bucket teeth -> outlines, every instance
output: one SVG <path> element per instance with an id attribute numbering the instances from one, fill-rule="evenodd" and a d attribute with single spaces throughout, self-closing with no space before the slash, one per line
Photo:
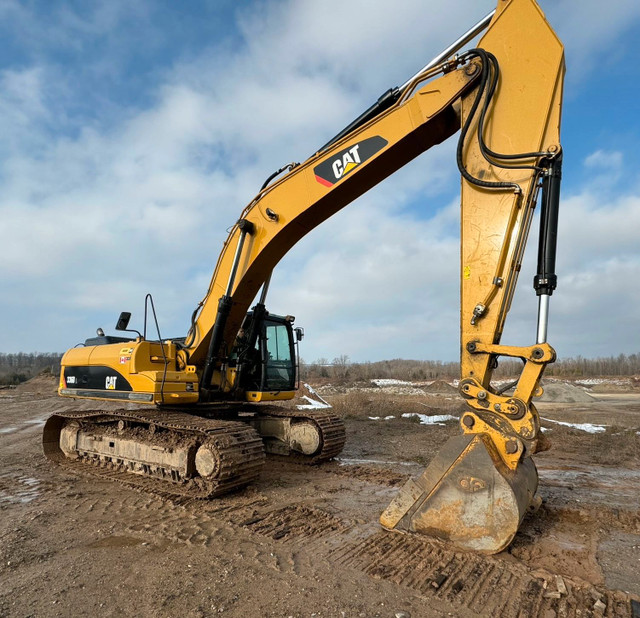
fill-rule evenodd
<path id="1" fill-rule="evenodd" d="M 489 436 L 485 434 L 466 434 L 449 439 L 421 476 L 407 482 L 381 516 L 381 524 L 387 528 L 429 535 L 448 541 L 459 548 L 487 553 L 496 553 L 506 548 L 514 537 L 523 518 L 533 500 L 537 486 L 537 470 L 529 457 L 519 462 L 515 471 L 508 468 L 498 454 Z"/>

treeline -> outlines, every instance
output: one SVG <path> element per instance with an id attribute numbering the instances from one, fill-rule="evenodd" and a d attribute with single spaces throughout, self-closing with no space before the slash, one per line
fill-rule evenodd
<path id="1" fill-rule="evenodd" d="M 441 380 L 451 380 L 459 378 L 459 366 L 458 362 L 426 361 L 396 359 L 374 362 L 352 363 L 347 355 L 342 355 L 330 361 L 322 357 L 311 363 L 300 362 L 300 375 L 302 380 L 366 381 L 377 378 L 396 379 L 410 381 Z M 581 357 L 561 359 L 547 366 L 545 375 L 572 379 L 605 376 L 615 377 L 640 375 L 640 353 L 589 359 Z M 44 372 L 59 375 L 62 353 L 18 353 L 14 354 L 0 353 L 0 385 L 18 384 Z M 494 377 L 510 377 L 520 374 L 522 362 L 510 360 L 502 360 L 494 373 Z"/>
<path id="2" fill-rule="evenodd" d="M 580 356 L 574 358 L 562 359 L 549 366 L 547 372 L 551 375 L 562 377 L 587 377 L 610 376 L 631 376 L 640 374 L 640 353 L 627 355 L 621 354 L 617 356 L 613 356 L 593 359 L 587 359 Z"/>
<path id="3" fill-rule="evenodd" d="M 369 380 L 377 378 L 396 379 L 410 381 L 437 380 L 451 380 L 459 378 L 459 362 L 424 361 L 396 359 L 384 361 L 357 363 L 351 363 L 348 356 L 343 355 L 330 361 L 322 357 L 309 364 L 301 360 L 300 371 L 302 380 L 316 380 L 329 379 L 337 381 L 350 381 Z M 587 359 L 580 356 L 574 358 L 560 359 L 546 367 L 545 375 L 563 378 L 582 378 L 606 376 L 612 377 L 640 375 L 640 353 L 592 359 Z M 509 377 L 519 375 L 523 366 L 519 360 L 501 359 L 497 368 L 494 372 L 495 377 Z"/>
<path id="4" fill-rule="evenodd" d="M 62 354 L 54 353 L 18 353 L 14 354 L 0 353 L 0 385 L 13 385 L 21 383 L 43 372 L 47 372 L 55 375 L 59 375 Z"/>
<path id="5" fill-rule="evenodd" d="M 446 380 L 459 378 L 459 364 L 455 362 L 429 361 L 421 361 L 397 359 L 373 362 L 351 363 L 348 356 L 339 356 L 332 361 L 322 358 L 308 364 L 301 360 L 300 367 L 300 372 L 302 380 L 327 379 L 339 381 L 348 381 L 369 380 L 377 378 L 406 380 L 413 381 L 442 379 Z"/>

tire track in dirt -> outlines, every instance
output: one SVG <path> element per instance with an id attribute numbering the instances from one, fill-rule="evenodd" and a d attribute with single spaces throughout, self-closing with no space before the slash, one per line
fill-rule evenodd
<path id="1" fill-rule="evenodd" d="M 255 496 L 237 495 L 210 502 L 124 490 L 116 497 L 75 494 L 78 498 L 73 508 L 77 513 L 102 519 L 124 516 L 133 511 L 145 513 L 138 523 L 126 521 L 117 525 L 123 533 L 206 547 L 219 540 L 220 532 L 228 525 L 274 541 L 285 551 L 275 558 L 277 571 L 290 568 L 296 572 L 301 564 L 312 565 L 311 552 L 318 559 L 411 589 L 423 596 L 483 615 L 509 618 L 542 616 L 546 618 L 557 616 L 628 618 L 632 616 L 629 599 L 625 594 L 594 586 L 583 581 L 562 577 L 567 592 L 560 592 L 555 574 L 544 570 L 531 571 L 528 567 L 510 556 L 490 556 L 454 551 L 438 541 L 385 531 L 371 533 L 369 528 L 348 519 L 340 519 L 319 508 L 302 504 L 289 504 L 277 509 L 267 509 L 273 501 L 258 492 Z"/>
<path id="2" fill-rule="evenodd" d="M 336 518 L 329 514 L 319 509 L 301 505 L 291 505 L 256 516 L 242 522 L 242 525 L 252 531 L 275 540 L 280 540 L 284 542 L 309 544 L 329 536 L 340 536 L 352 529 L 354 524 Z"/>
<path id="3" fill-rule="evenodd" d="M 369 533 L 355 522 L 337 518 L 321 509 L 305 505 L 288 505 L 278 509 L 260 512 L 239 524 L 252 532 L 300 550 L 313 550 L 318 559 L 325 559 L 342 568 L 358 570 L 375 579 L 382 579 L 414 590 L 423 596 L 450 603 L 455 607 L 465 608 L 479 615 L 512 617 L 557 616 L 628 618 L 632 615 L 629 597 L 623 593 L 598 587 L 581 580 L 559 577 L 543 569 L 534 570 L 510 556 L 490 556 L 456 551 L 435 540 L 384 531 Z M 262 507 L 269 502 L 265 499 L 251 506 Z M 360 541 L 350 542 L 352 536 L 361 537 Z M 356 476 L 360 476 L 361 470 L 354 470 Z M 218 513 L 223 514 L 225 509 L 218 509 Z"/>
<path id="4" fill-rule="evenodd" d="M 380 531 L 361 541 L 334 550 L 328 558 L 345 567 L 360 570 L 374 578 L 387 580 L 412 589 L 427 597 L 449 602 L 455 607 L 466 608 L 480 615 L 510 618 L 541 616 L 548 618 L 555 616 L 604 616 L 614 618 L 631 618 L 630 601 L 625 594 L 596 587 L 588 583 L 563 577 L 559 581 L 554 574 L 546 571 L 531 571 L 524 565 L 507 558 L 452 551 L 436 540 L 418 538 L 394 532 Z"/>
<path id="5" fill-rule="evenodd" d="M 254 548 L 249 541 L 243 550 L 278 571 L 307 571 L 319 560 L 333 564 L 339 569 L 359 571 L 374 579 L 381 579 L 412 590 L 423 596 L 475 614 L 508 618 L 541 616 L 547 618 L 558 616 L 627 618 L 632 616 L 628 598 L 623 594 L 596 587 L 586 583 L 565 578 L 566 594 L 559 593 L 554 574 L 546 571 L 533 572 L 512 557 L 492 557 L 453 551 L 437 541 L 384 531 L 370 532 L 371 528 L 347 519 L 340 519 L 317 507 L 301 504 L 289 504 L 277 509 L 267 510 L 271 501 L 259 492 L 251 496 L 237 495 L 211 502 L 178 499 L 148 494 L 126 488 L 116 493 L 102 493 L 101 488 L 81 482 L 57 490 L 69 504 L 71 518 L 96 523 L 112 542 L 134 538 L 156 544 L 165 542 L 207 547 L 227 539 L 229 526 L 266 538 L 280 548 L 275 555 L 266 548 Z M 130 518 L 132 512 L 141 514 L 135 521 Z"/>

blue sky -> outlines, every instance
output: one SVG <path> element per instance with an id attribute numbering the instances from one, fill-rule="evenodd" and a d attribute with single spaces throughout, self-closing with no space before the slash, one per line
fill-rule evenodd
<path id="1" fill-rule="evenodd" d="M 491 0 L 400 0 L 394 3 L 361 0 L 350 2 L 193 0 L 187 3 L 113 0 L 106 2 L 0 0 L 0 236 L 1 351 L 62 351 L 91 335 L 99 325 L 110 332 L 120 310 L 130 310 L 140 322 L 145 292 L 153 292 L 164 335 L 184 336 L 192 309 L 205 291 L 226 231 L 269 174 L 287 162 L 303 160 L 391 86 L 400 84 L 495 5 Z M 281 263 L 274 277 L 269 306 L 275 312 L 295 314 L 308 333 L 301 352 L 306 360 L 345 354 L 358 361 L 398 357 L 455 360 L 458 348 L 458 177 L 452 140 L 416 160 L 300 242 Z M 640 247 L 639 66 L 633 55 L 640 37 L 640 5 L 634 0 L 605 3 L 567 0 L 546 0 L 540 3 L 565 45 L 568 69 L 562 133 L 565 161 L 558 269 L 560 287 L 552 299 L 549 338 L 561 357 L 639 353 Z M 503 342 L 529 345 L 535 337 L 536 298 L 531 288 L 536 241 L 533 237 Z"/>

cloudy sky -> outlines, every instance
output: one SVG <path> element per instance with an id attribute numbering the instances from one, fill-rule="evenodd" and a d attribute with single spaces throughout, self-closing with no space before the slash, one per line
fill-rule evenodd
<path id="1" fill-rule="evenodd" d="M 133 311 L 133 327 L 141 325 L 144 294 L 153 293 L 164 336 L 184 336 L 191 312 L 205 292 L 227 230 L 269 174 L 289 161 L 302 161 L 390 87 L 400 84 L 496 5 L 492 0 L 351 0 L 192 0 L 186 3 L 169 0 L 0 0 L 0 352 L 62 351 L 91 336 L 99 325 L 111 333 L 120 310 Z M 454 158 L 455 138 L 422 156 L 303 239 L 278 266 L 267 306 L 274 312 L 294 314 L 307 333 L 301 353 L 306 360 L 347 355 L 355 361 L 403 358 L 456 360 L 458 352 L 458 175 Z M 565 156 L 558 265 L 559 287 L 552 299 L 549 338 L 561 357 L 640 353 L 640 116 L 638 112 L 640 66 L 635 56 L 640 35 L 640 4 L 635 0 L 544 0 L 540 3 L 565 44 L 568 69 L 562 134 Z M 537 301 L 531 286 L 537 242 L 533 237 L 503 343 L 528 345 L 534 342 Z"/>

